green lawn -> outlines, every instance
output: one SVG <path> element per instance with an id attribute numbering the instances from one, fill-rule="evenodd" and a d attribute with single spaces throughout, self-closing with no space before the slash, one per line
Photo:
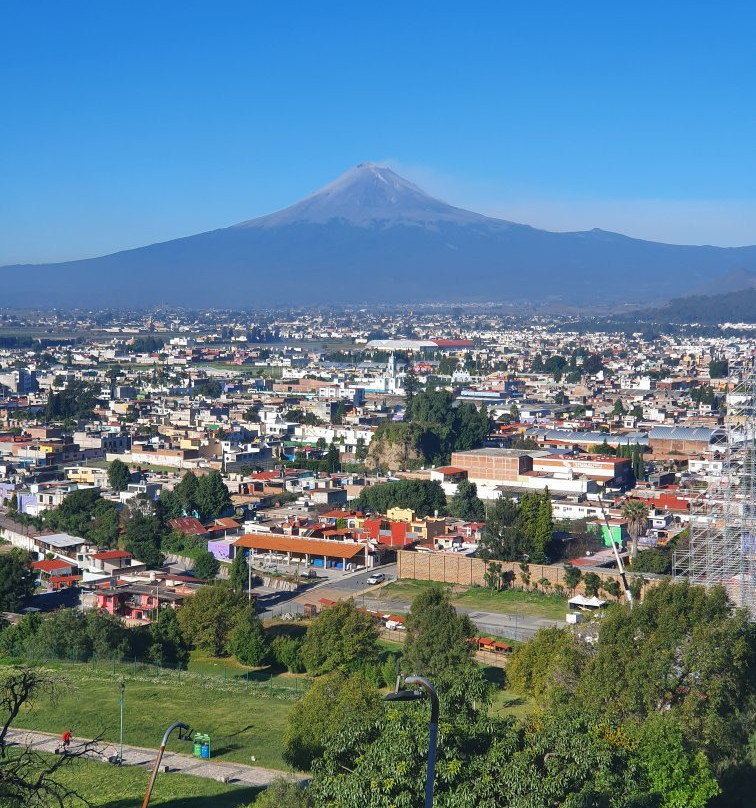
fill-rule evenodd
<path id="1" fill-rule="evenodd" d="M 166 727 L 174 721 L 184 721 L 195 730 L 211 735 L 214 756 L 224 760 L 250 764 L 250 756 L 255 756 L 257 765 L 283 770 L 287 768 L 281 757 L 281 737 L 293 700 L 258 688 L 245 689 L 234 681 L 224 686 L 222 679 L 213 677 L 214 686 L 206 686 L 196 674 L 185 674 L 175 679 L 164 673 L 161 677 L 152 679 L 148 675 L 126 676 L 124 738 L 126 744 L 157 748 Z M 69 681 L 54 704 L 41 700 L 30 710 L 23 710 L 13 726 L 57 733 L 69 728 L 80 737 L 103 737 L 104 741 L 115 742 L 118 738 L 118 685 L 122 674 L 113 674 L 103 667 L 96 670 L 89 666 L 60 663 L 54 668 Z M 187 752 L 187 745 L 172 738 L 169 745 L 174 751 Z"/>
<path id="2" fill-rule="evenodd" d="M 365 600 L 373 598 L 384 600 L 396 600 L 411 603 L 415 596 L 422 591 L 431 587 L 439 585 L 437 582 L 420 580 L 404 579 L 400 579 L 379 588 L 375 589 L 363 596 Z M 451 585 L 446 585 L 446 589 L 451 589 Z"/>
<path id="3" fill-rule="evenodd" d="M 497 716 L 512 715 L 520 719 L 531 712 L 534 706 L 528 698 L 521 696 L 513 691 L 505 689 L 494 689 L 492 696 L 491 714 Z"/>
<path id="4" fill-rule="evenodd" d="M 560 620 L 564 620 L 567 609 L 567 598 L 535 592 L 526 592 L 515 590 L 494 591 L 481 587 L 471 587 L 466 591 L 453 597 L 454 602 L 467 608 L 491 612 L 525 615 Z"/>
<path id="5" fill-rule="evenodd" d="M 552 619 L 563 620 L 567 609 L 567 598 L 536 592 L 525 592 L 517 590 L 494 591 L 483 587 L 453 587 L 447 583 L 446 587 L 451 592 L 452 604 L 470 609 L 491 612 L 522 615 Z M 372 598 L 383 600 L 395 600 L 410 603 L 417 594 L 430 587 L 438 584 L 429 581 L 402 579 L 375 590 L 364 598 L 367 603 Z"/>
<path id="6" fill-rule="evenodd" d="M 283 369 L 277 366 L 257 366 L 253 364 L 248 364 L 240 365 L 232 363 L 214 362 L 196 362 L 189 366 L 195 369 L 210 368 L 223 371 L 232 371 L 240 373 L 247 373 L 255 377 L 260 377 L 276 379 L 281 378 Z"/>
<path id="7" fill-rule="evenodd" d="M 92 808 L 139 808 L 144 797 L 150 773 L 146 768 L 132 766 L 116 767 L 109 764 L 86 760 L 75 760 L 58 771 L 55 776 L 56 781 L 74 790 L 89 802 Z M 160 773 L 154 787 L 150 804 L 167 808 L 204 808 L 209 805 L 215 808 L 234 808 L 249 805 L 260 790 L 254 787 L 228 785 L 209 779 L 174 773 Z"/>

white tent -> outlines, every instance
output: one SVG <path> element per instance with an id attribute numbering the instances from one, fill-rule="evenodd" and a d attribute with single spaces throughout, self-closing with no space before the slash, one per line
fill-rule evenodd
<path id="1" fill-rule="evenodd" d="M 578 595 L 568 600 L 568 607 L 571 609 L 590 609 L 588 610 L 598 609 L 606 606 L 607 601 L 601 599 L 596 596 L 589 598 L 583 595 Z"/>

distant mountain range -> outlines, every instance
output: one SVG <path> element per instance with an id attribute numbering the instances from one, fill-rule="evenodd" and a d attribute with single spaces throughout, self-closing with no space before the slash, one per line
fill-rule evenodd
<path id="1" fill-rule="evenodd" d="M 756 246 L 732 248 L 671 245 L 635 239 L 605 231 L 555 233 L 470 212 L 436 200 L 386 167 L 362 163 L 309 197 L 284 210 L 226 228 L 96 258 L 41 265 L 3 266 L 0 305 L 122 306 L 164 303 L 193 306 L 237 306 L 362 302 L 483 301 L 557 301 L 576 303 L 643 301 L 651 304 L 692 291 L 715 290 L 720 279 L 752 287 L 756 269 Z"/>

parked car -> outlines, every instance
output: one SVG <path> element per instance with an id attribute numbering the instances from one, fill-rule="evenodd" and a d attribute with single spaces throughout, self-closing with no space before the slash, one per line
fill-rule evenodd
<path id="1" fill-rule="evenodd" d="M 367 583 L 371 585 L 377 584 L 383 582 L 385 579 L 385 575 L 381 573 L 374 573 L 367 578 Z"/>

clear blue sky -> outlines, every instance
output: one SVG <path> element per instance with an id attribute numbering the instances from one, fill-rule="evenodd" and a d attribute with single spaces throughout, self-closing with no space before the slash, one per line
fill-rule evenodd
<path id="1" fill-rule="evenodd" d="M 156 0 L 28 1 L 3 4 L 0 34 L 0 264 L 90 256 L 223 226 L 289 205 L 362 160 L 385 162 L 450 203 L 552 229 L 587 229 L 595 226 L 667 241 L 726 244 L 756 243 L 756 11 L 751 3 L 671 2 L 389 2 L 373 3 Z"/>

